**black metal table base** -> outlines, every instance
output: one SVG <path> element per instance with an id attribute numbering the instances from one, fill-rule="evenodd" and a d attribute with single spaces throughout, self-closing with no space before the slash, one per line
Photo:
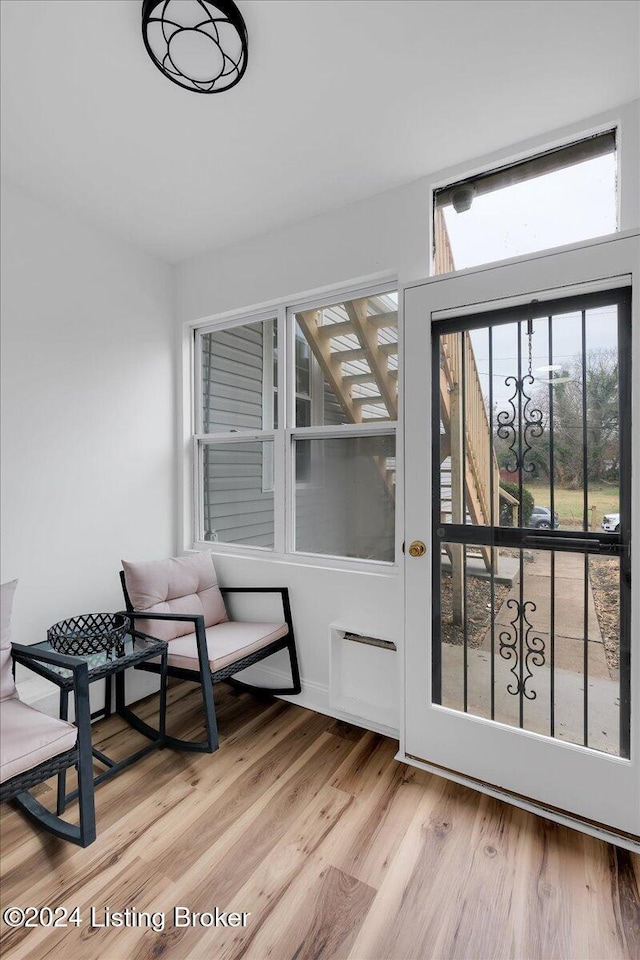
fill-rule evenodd
<path id="1" fill-rule="evenodd" d="M 92 756 L 107 768 L 93 778 L 94 787 L 113 777 L 150 753 L 165 746 L 167 742 L 166 731 L 167 659 L 167 649 L 160 656 L 160 680 L 159 725 L 157 730 L 137 717 L 125 704 L 125 667 L 115 673 L 116 687 L 116 714 L 122 717 L 130 727 L 139 731 L 152 742 L 119 761 L 115 761 L 96 748 L 92 748 Z M 58 773 L 57 798 L 57 815 L 64 813 L 67 804 L 78 797 L 78 789 L 66 793 L 66 769 Z M 111 674 L 105 677 L 105 703 L 103 707 L 91 714 L 91 719 L 108 718 L 111 714 Z M 60 688 L 60 719 L 68 720 L 68 690 Z"/>

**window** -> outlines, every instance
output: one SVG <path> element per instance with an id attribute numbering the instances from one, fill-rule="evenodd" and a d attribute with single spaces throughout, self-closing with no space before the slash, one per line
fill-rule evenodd
<path id="1" fill-rule="evenodd" d="M 196 471 L 199 487 L 196 539 L 201 540 L 273 549 L 275 540 L 274 493 L 274 428 L 277 423 L 277 325 L 274 318 L 198 334 L 199 374 L 197 405 L 199 424 L 196 448 L 197 456 Z"/>
<path id="2" fill-rule="evenodd" d="M 196 330 L 196 434 L 194 442 L 196 503 L 195 540 L 315 556 L 393 563 L 395 558 L 395 466 L 398 395 L 398 292 L 374 290 L 337 302 L 291 308 L 275 316 L 217 325 Z"/>
<path id="3" fill-rule="evenodd" d="M 296 427 L 349 424 L 397 419 L 398 334 L 397 329 L 397 292 L 345 301 L 331 306 L 296 311 L 296 389 L 302 391 L 313 381 L 315 403 L 301 406 L 296 411 Z M 313 375 L 314 369 L 321 371 L 320 383 Z"/>
<path id="4" fill-rule="evenodd" d="M 398 339 L 398 303 L 396 291 L 345 300 L 329 305 L 288 311 L 295 320 L 296 365 L 295 427 L 291 434 L 295 452 L 296 478 L 292 541 L 296 552 L 393 562 L 395 549 L 395 451 L 397 411 Z"/>
<path id="5" fill-rule="evenodd" d="M 395 493 L 394 488 L 395 434 L 381 434 L 365 436 L 337 434 L 331 437 L 313 438 L 298 434 L 294 440 L 297 466 L 301 458 L 310 464 L 305 483 L 297 482 L 295 498 L 295 546 L 299 552 L 393 562 L 395 546 Z"/>
<path id="6" fill-rule="evenodd" d="M 433 218 L 433 256 L 435 274 L 445 273 L 612 233 L 617 230 L 617 167 L 615 131 L 612 130 L 498 169 L 447 185 L 434 191 Z"/>

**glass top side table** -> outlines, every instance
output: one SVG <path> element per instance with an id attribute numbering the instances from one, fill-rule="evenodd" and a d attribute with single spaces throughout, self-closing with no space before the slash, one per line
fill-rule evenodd
<path id="1" fill-rule="evenodd" d="M 114 761 L 97 748 L 93 747 L 93 755 L 106 769 L 94 778 L 94 785 L 98 785 L 151 752 L 164 746 L 166 724 L 167 642 L 154 639 L 134 638 L 128 633 L 119 649 L 76 656 L 76 660 L 87 662 L 89 684 L 101 679 L 105 680 L 105 705 L 91 714 L 91 719 L 108 718 L 111 714 L 112 680 L 115 676 L 115 712 L 127 721 L 128 725 L 144 734 L 151 742 L 122 760 Z M 159 717 L 158 730 L 151 734 L 146 723 L 138 723 L 135 715 L 125 704 L 125 672 L 128 668 L 158 657 L 161 663 Z M 60 719 L 68 720 L 69 693 L 73 690 L 73 672 L 65 667 L 43 663 L 32 658 L 26 653 L 21 653 L 17 661 L 57 685 L 60 690 Z M 64 812 L 67 804 L 77 796 L 77 790 L 66 794 L 66 771 L 58 775 L 57 808 L 58 816 Z M 34 650 L 54 650 L 48 640 L 31 645 Z"/>

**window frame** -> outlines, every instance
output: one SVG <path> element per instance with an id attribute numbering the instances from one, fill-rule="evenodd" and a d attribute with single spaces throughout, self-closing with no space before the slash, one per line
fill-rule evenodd
<path id="1" fill-rule="evenodd" d="M 309 552 L 296 549 L 296 491 L 299 485 L 295 481 L 295 440 L 323 439 L 327 440 L 373 436 L 389 436 L 394 438 L 396 465 L 398 460 L 397 446 L 398 442 L 397 421 L 383 421 L 379 424 L 346 424 L 338 426 L 326 426 L 294 428 L 289 431 L 289 440 L 286 447 L 289 462 L 287 473 L 290 481 L 289 486 L 292 494 L 287 503 L 287 551 L 290 556 L 297 557 L 312 558 L 319 563 L 328 560 L 357 564 L 372 564 L 387 569 L 397 566 L 399 560 L 397 547 L 398 509 L 397 498 L 395 503 L 394 526 L 395 539 L 394 561 L 375 560 Z"/>
<path id="2" fill-rule="evenodd" d="M 386 574 L 397 574 L 401 557 L 400 527 L 402 514 L 400 453 L 402 412 L 402 290 L 396 275 L 388 275 L 386 279 L 363 285 L 332 288 L 311 297 L 290 298 L 269 309 L 226 314 L 189 325 L 190 347 L 189 373 L 190 413 L 189 417 L 191 488 L 191 541 L 186 549 L 208 550 L 216 554 L 285 560 L 305 565 L 331 567 Z M 393 421 L 301 427 L 295 426 L 296 379 L 295 361 L 296 313 L 307 309 L 317 309 L 350 300 L 398 292 L 398 419 Z M 394 437 L 396 454 L 395 548 L 393 561 L 382 561 L 299 551 L 295 550 L 295 437 L 325 439 L 386 434 Z M 202 382 L 202 337 L 207 334 L 268 320 L 277 322 L 278 352 L 278 427 L 259 431 L 203 433 Z M 274 548 L 204 540 L 203 451 L 207 443 L 257 441 L 273 439 Z M 311 387 L 312 411 L 324 402 L 324 380 L 321 370 L 311 352 Z M 265 381 L 263 377 L 263 424 L 265 411 Z M 322 394 L 318 400 L 318 383 Z M 263 462 L 263 485 L 265 477 L 265 467 Z"/>
<path id="3" fill-rule="evenodd" d="M 274 343 L 277 344 L 277 336 L 274 342 L 274 330 L 277 334 L 277 316 L 268 320 L 264 321 L 266 334 L 263 338 L 262 353 L 262 369 L 263 373 L 262 386 L 262 411 L 263 429 L 277 429 L 275 420 L 276 406 L 276 396 L 279 400 L 278 382 L 274 382 L 273 368 L 274 364 Z M 275 467 L 274 448 L 272 444 L 267 448 L 270 455 L 263 458 L 262 467 L 262 492 L 275 492 Z M 264 425 L 270 423 L 272 428 Z M 270 343 L 272 347 L 271 353 L 269 349 Z"/>
<path id="4" fill-rule="evenodd" d="M 582 141 L 609 133 L 614 137 L 616 161 L 616 229 L 603 237 L 618 237 L 628 229 L 625 216 L 626 204 L 623 200 L 629 187 L 631 160 L 635 154 L 628 136 L 623 136 L 623 119 L 610 113 L 600 121 L 588 126 L 574 125 L 569 132 L 565 129 L 559 136 L 547 135 L 521 145 L 512 153 L 502 150 L 483 158 L 477 159 L 469 166 L 464 164 L 436 174 L 428 184 L 428 278 L 452 277 L 489 268 L 508 262 L 533 258 L 548 252 L 595 242 L 601 237 L 594 237 L 549 248 L 542 248 L 502 259 L 483 262 L 446 273 L 436 272 L 435 227 L 436 195 L 443 190 L 462 182 L 484 177 L 496 172 L 578 144 Z M 634 124 L 630 123 L 627 133 L 632 137 Z"/>
<path id="5" fill-rule="evenodd" d="M 195 325 L 192 331 L 193 341 L 191 373 L 190 377 L 192 414 L 192 475 L 192 546 L 198 548 L 215 546 L 226 547 L 233 551 L 240 549 L 270 555 L 283 546 L 278 533 L 282 526 L 279 519 L 283 514 L 282 498 L 278 496 L 278 477 L 277 432 L 273 427 L 265 429 L 265 350 L 263 338 L 262 430 L 232 430 L 203 433 L 202 339 L 208 334 L 230 330 L 251 324 L 279 322 L 278 311 L 269 310 L 225 319 L 221 318 L 202 325 Z M 204 464 L 203 451 L 207 444 L 258 442 L 272 440 L 274 512 L 274 546 L 242 545 L 227 541 L 204 540 Z M 262 473 L 262 492 L 272 492 L 264 486 L 268 466 L 263 456 Z M 281 362 L 278 366 L 278 390 L 280 394 L 283 389 Z M 271 397 L 270 409 L 273 414 L 273 402 Z M 271 373 L 270 382 L 274 381 Z"/>
<path id="6" fill-rule="evenodd" d="M 291 492 L 286 504 L 286 551 L 289 556 L 307 558 L 321 564 L 325 559 L 352 564 L 373 564 L 386 569 L 397 567 L 399 562 L 398 539 L 398 522 L 399 510 L 397 496 L 395 507 L 395 545 L 393 562 L 340 557 L 327 554 L 311 553 L 296 549 L 296 508 L 295 439 L 337 439 L 348 436 L 355 437 L 378 435 L 393 436 L 395 440 L 397 466 L 399 429 L 401 422 L 400 401 L 397 421 L 382 420 L 378 422 L 300 427 L 296 425 L 295 396 L 289 396 L 290 404 L 287 410 L 286 474 L 288 488 Z M 286 310 L 287 328 L 289 347 L 287 365 L 291 367 L 290 374 L 295 379 L 295 357 L 296 313 L 325 308 L 347 301 L 394 292 L 398 293 L 398 397 L 401 390 L 400 370 L 402 362 L 401 353 L 402 348 L 400 323 L 401 293 L 399 284 L 396 280 L 387 283 L 341 292 L 334 296 L 330 293 L 291 304 Z M 324 380 L 319 366 L 311 353 L 312 411 L 324 406 Z M 314 379 L 314 370 L 323 392 L 318 399 L 318 386 Z M 396 492 L 399 486 L 396 465 Z"/>

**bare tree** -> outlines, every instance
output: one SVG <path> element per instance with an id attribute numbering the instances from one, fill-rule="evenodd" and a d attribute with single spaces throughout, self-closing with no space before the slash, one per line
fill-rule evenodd
<path id="1" fill-rule="evenodd" d="M 531 479 L 548 478 L 550 473 L 551 436 L 553 432 L 553 453 L 555 481 L 568 488 L 579 488 L 583 486 L 584 462 L 584 441 L 586 437 L 587 461 L 587 476 L 589 481 L 615 481 L 618 477 L 619 388 L 618 383 L 618 358 L 616 349 L 603 349 L 589 352 L 586 359 L 586 428 L 583 413 L 583 373 L 581 357 L 577 357 L 565 368 L 550 374 L 550 381 L 534 390 L 532 396 L 534 406 L 542 411 L 542 435 L 532 440 L 526 461 L 535 467 Z M 496 453 L 501 467 L 509 460 L 507 444 L 496 437 Z"/>

